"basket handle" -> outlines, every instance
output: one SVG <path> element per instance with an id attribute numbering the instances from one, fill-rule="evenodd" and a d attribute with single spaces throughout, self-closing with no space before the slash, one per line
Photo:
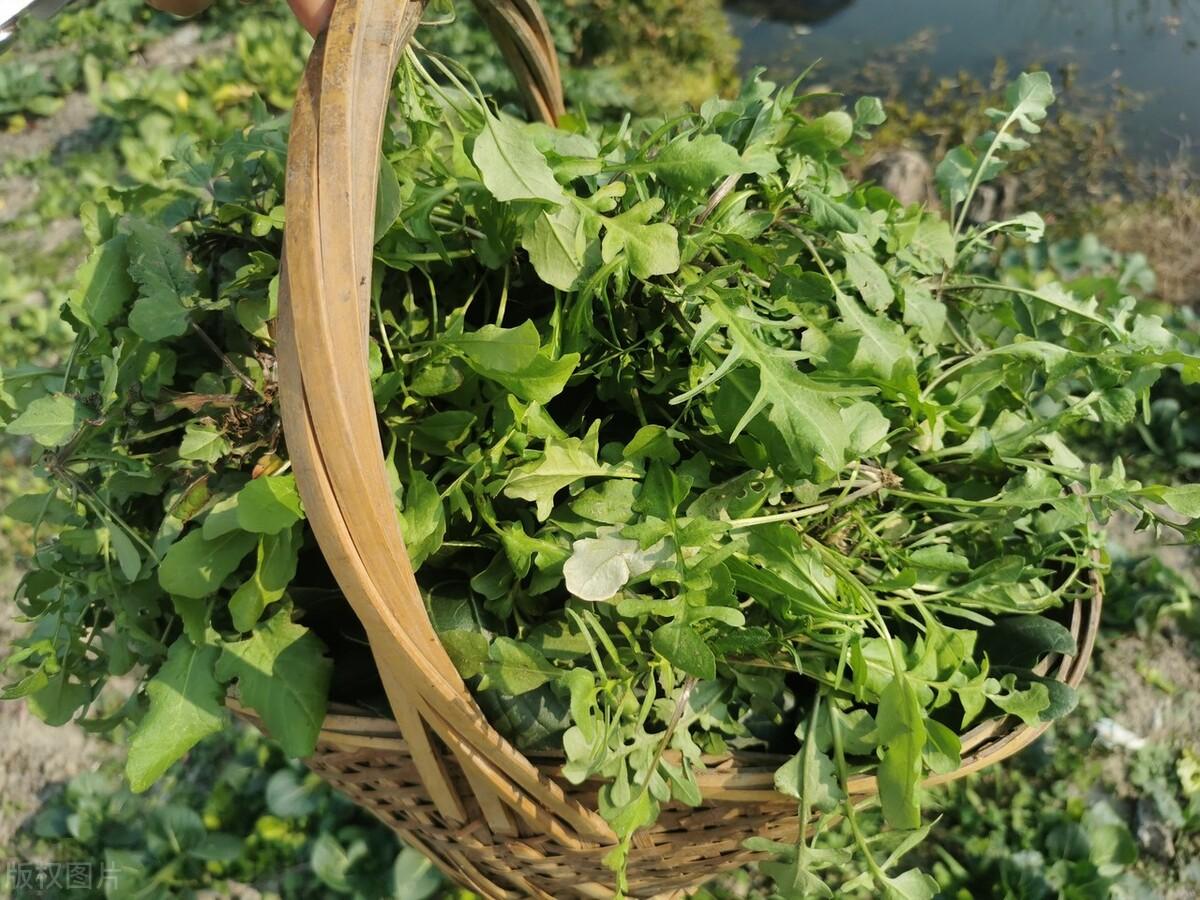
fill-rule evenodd
<path id="1" fill-rule="evenodd" d="M 281 409 L 289 453 L 314 534 L 342 590 L 364 626 L 394 714 L 435 808 L 418 813 L 459 825 L 475 821 L 501 834 L 536 833 L 552 836 L 570 846 L 612 842 L 611 828 L 595 813 L 568 798 L 492 728 L 474 702 L 432 628 L 404 546 L 387 475 L 367 367 L 367 334 L 373 254 L 373 224 L 382 131 L 395 67 L 423 13 L 427 0 L 339 0 L 328 32 L 317 40 L 297 95 L 289 141 L 285 245 L 276 336 Z M 535 0 L 473 0 L 509 62 L 530 108 L 543 120 L 553 122 L 562 108 L 561 86 L 548 27 Z M 448 749 L 466 779 L 450 776 Z"/>

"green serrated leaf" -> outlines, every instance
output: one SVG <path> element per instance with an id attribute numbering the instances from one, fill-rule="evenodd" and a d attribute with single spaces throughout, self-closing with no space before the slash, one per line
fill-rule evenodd
<path id="1" fill-rule="evenodd" d="M 609 263 L 623 251 L 629 262 L 630 270 L 636 278 L 647 279 L 653 276 L 671 274 L 678 270 L 680 261 L 678 233 L 672 225 L 664 222 L 648 224 L 649 219 L 662 209 L 664 202 L 660 197 L 642 201 L 622 214 L 602 219 L 605 233 L 602 244 L 602 259 Z"/>
<path id="2" fill-rule="evenodd" d="M 715 133 L 698 136 L 684 136 L 671 141 L 652 158 L 641 164 L 640 168 L 654 175 L 674 190 L 712 191 L 720 180 L 731 174 L 745 172 L 745 167 L 737 150 Z"/>
<path id="3" fill-rule="evenodd" d="M 216 663 L 216 676 L 223 681 L 236 681 L 242 701 L 261 715 L 270 735 L 294 758 L 312 754 L 324 719 L 332 667 L 321 641 L 307 629 L 292 622 L 290 609 L 283 609 L 257 628 L 248 639 L 222 645 L 219 659 Z"/>
<path id="4" fill-rule="evenodd" d="M 541 458 L 518 467 L 511 472 L 504 484 L 503 493 L 507 497 L 535 502 L 537 506 L 537 516 L 540 521 L 547 519 L 554 505 L 554 498 L 558 491 L 588 477 L 638 477 L 632 468 L 599 463 L 580 438 L 548 439 Z"/>

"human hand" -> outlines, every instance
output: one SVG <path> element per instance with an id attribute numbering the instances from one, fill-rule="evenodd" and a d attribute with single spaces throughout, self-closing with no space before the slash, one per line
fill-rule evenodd
<path id="1" fill-rule="evenodd" d="M 288 4 L 304 28 L 314 37 L 326 27 L 331 16 L 334 0 L 288 0 Z M 195 15 L 208 7 L 214 0 L 148 0 L 149 4 L 154 8 L 180 16 L 189 17 Z"/>

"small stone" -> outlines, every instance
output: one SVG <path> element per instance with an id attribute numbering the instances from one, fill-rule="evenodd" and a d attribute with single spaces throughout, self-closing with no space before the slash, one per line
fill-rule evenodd
<path id="1" fill-rule="evenodd" d="M 864 173 L 865 178 L 878 184 L 896 197 L 899 202 L 904 206 L 929 202 L 933 199 L 932 181 L 933 168 L 921 153 L 908 149 L 897 149 L 885 153 L 877 157 L 869 164 Z"/>
<path id="2" fill-rule="evenodd" d="M 1139 845 L 1149 854 L 1159 859 L 1168 861 L 1174 858 L 1175 850 L 1173 830 L 1163 818 L 1153 798 L 1143 797 L 1137 801 L 1135 817 L 1135 832 Z"/>

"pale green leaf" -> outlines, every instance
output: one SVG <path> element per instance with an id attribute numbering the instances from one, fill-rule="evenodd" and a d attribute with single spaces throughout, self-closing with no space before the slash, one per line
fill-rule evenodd
<path id="1" fill-rule="evenodd" d="M 526 126 L 506 117 L 498 118 L 485 109 L 483 129 L 475 141 L 472 157 L 488 190 L 500 201 L 525 200 L 540 200 L 558 204 L 563 203 L 566 198 L 543 154 L 537 147 L 532 134 Z"/>
<path id="2" fill-rule="evenodd" d="M 210 463 L 215 463 L 229 452 L 230 446 L 224 436 L 215 426 L 193 422 L 186 425 L 184 437 L 180 445 L 179 454 L 180 458 Z"/>
<path id="3" fill-rule="evenodd" d="M 44 447 L 55 447 L 64 443 L 76 433 L 85 420 L 86 408 L 72 397 L 60 393 L 39 398 L 31 402 L 5 429 L 8 434 L 29 436 Z"/>
<path id="4" fill-rule="evenodd" d="M 219 651 L 208 643 L 197 646 L 181 635 L 171 646 L 166 661 L 145 687 L 150 707 L 131 737 L 126 764 L 126 774 L 133 792 L 144 791 L 173 764 L 203 738 L 225 728 L 226 718 L 222 704 L 224 691 L 214 674 Z"/>

